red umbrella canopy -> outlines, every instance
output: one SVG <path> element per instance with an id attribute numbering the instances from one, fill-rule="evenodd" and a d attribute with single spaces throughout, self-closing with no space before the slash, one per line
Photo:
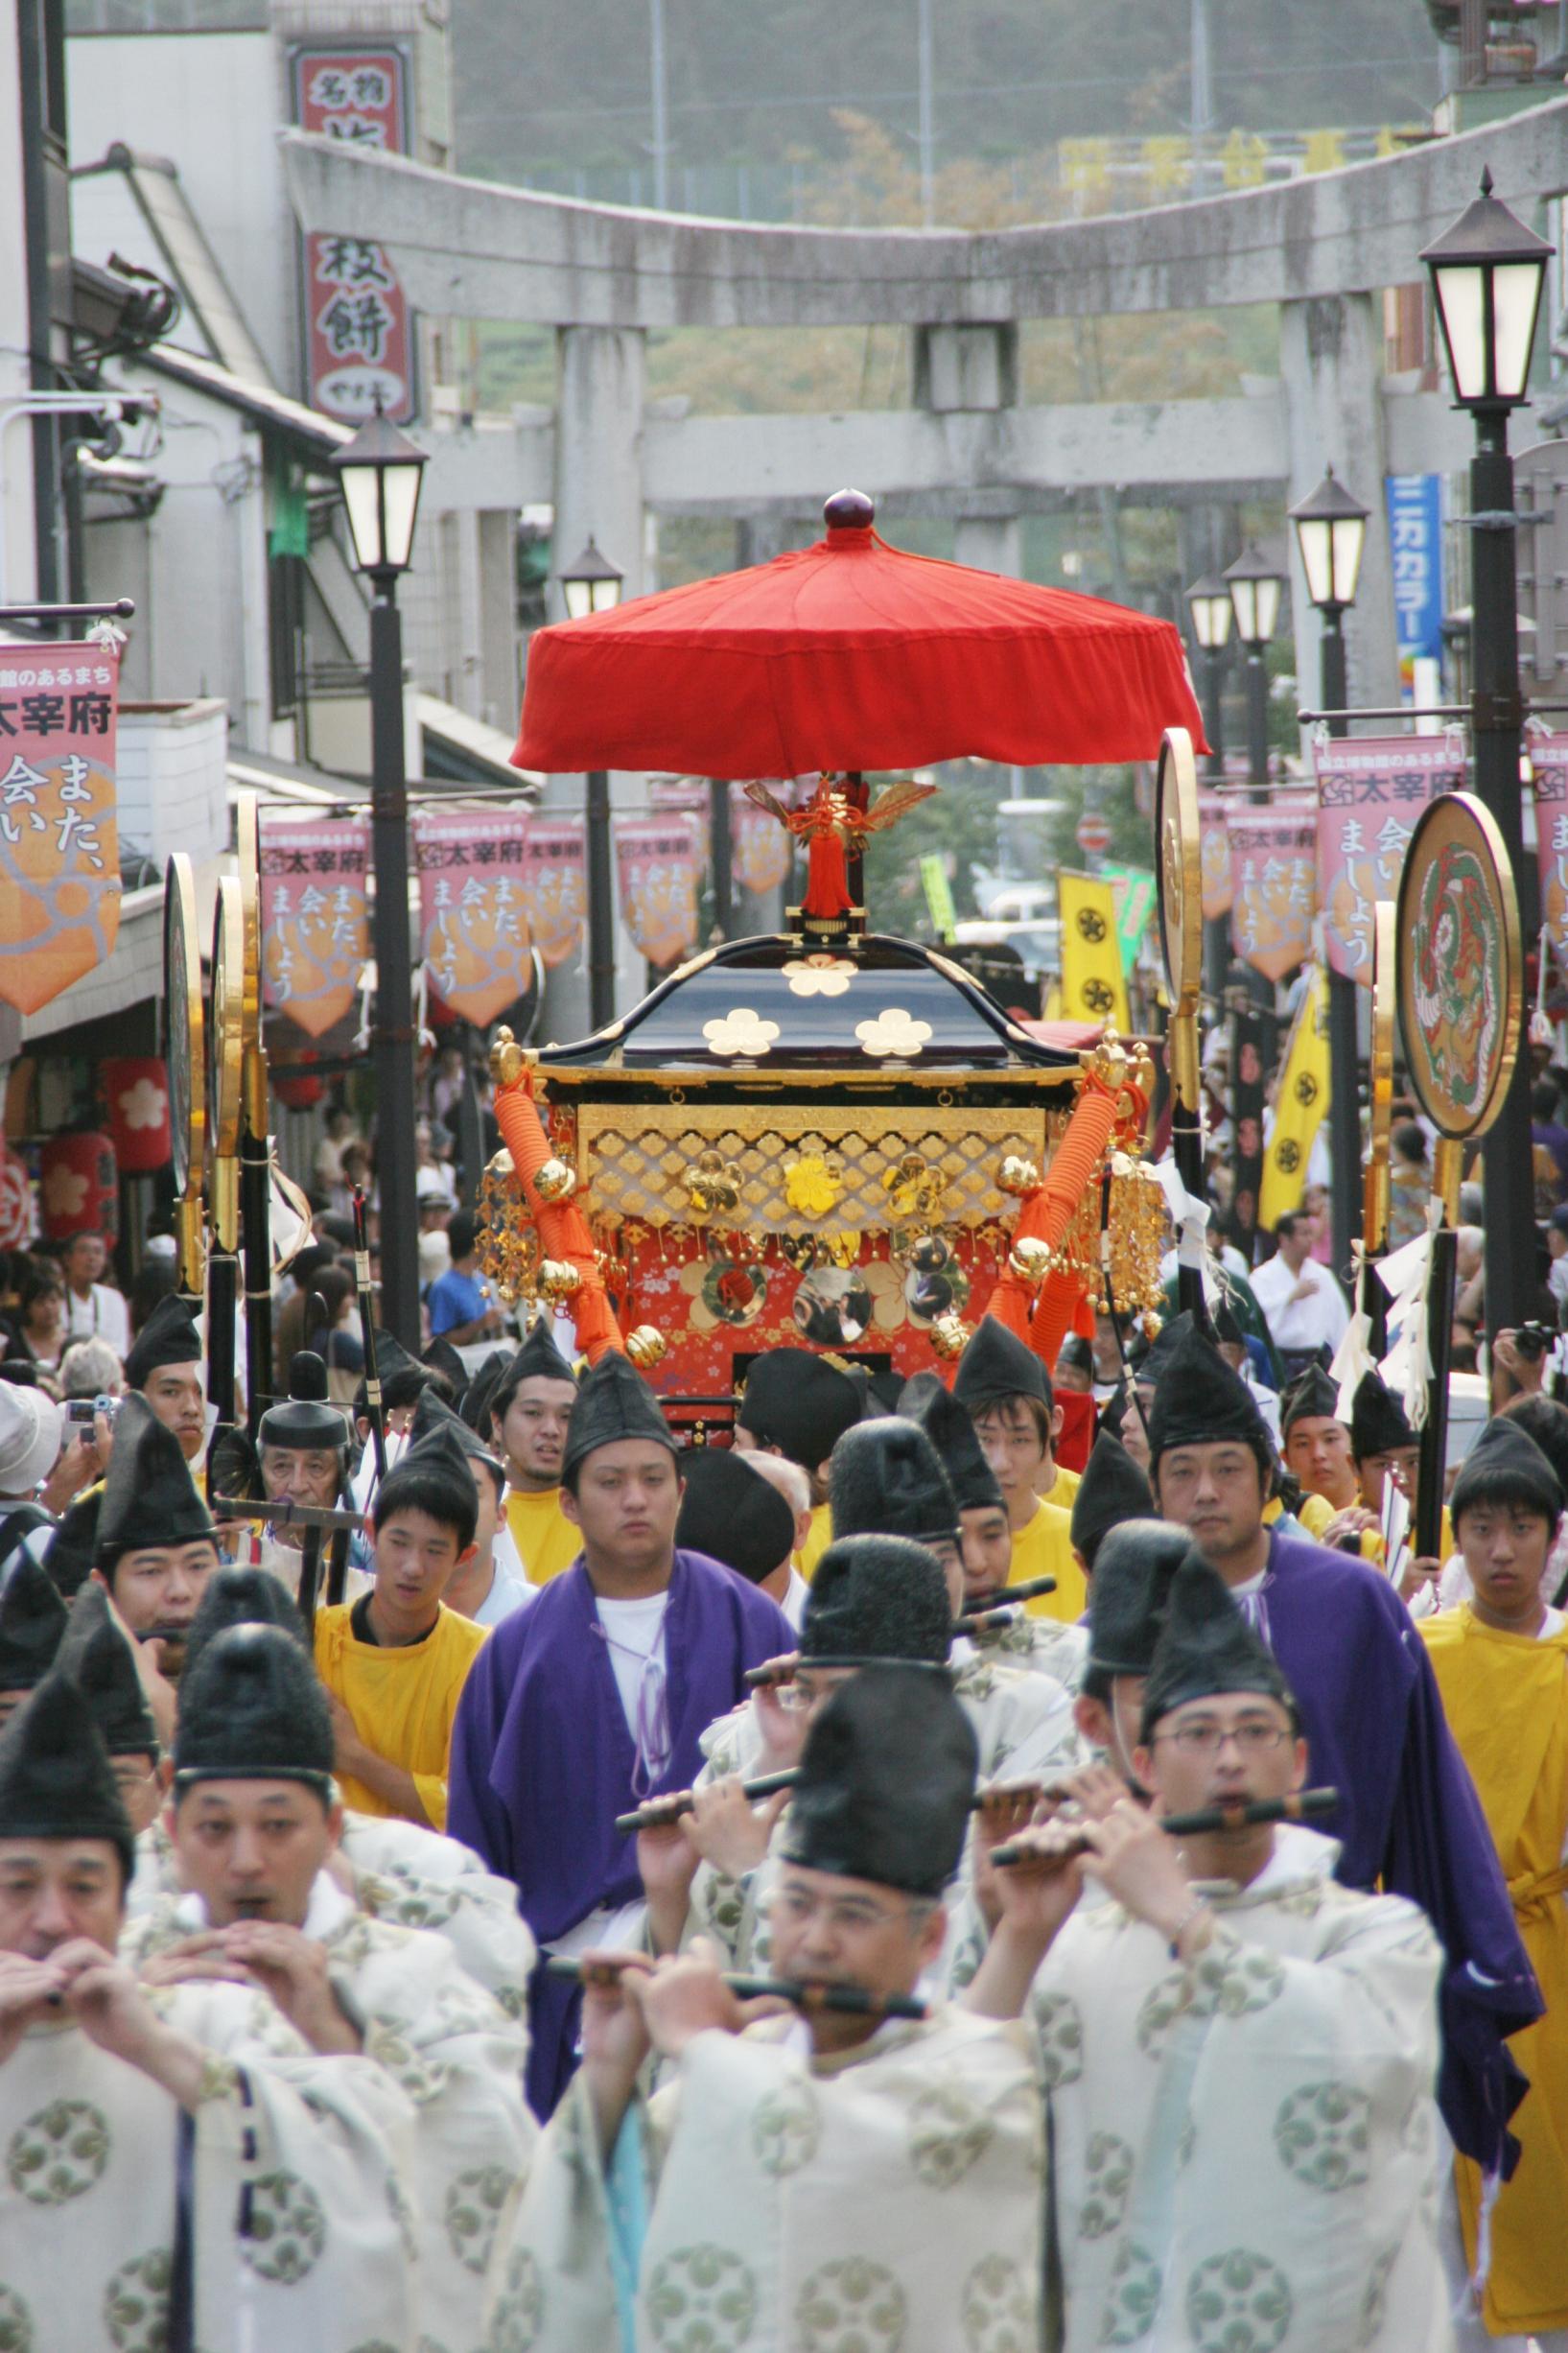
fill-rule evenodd
<path id="1" fill-rule="evenodd" d="M 872 501 L 850 490 L 827 503 L 827 535 L 808 549 L 541 630 L 530 642 L 517 765 L 552 772 L 614 769 L 667 771 L 733 779 L 785 778 L 824 770 L 894 770 L 967 755 L 1016 765 L 1155 760 L 1166 727 L 1183 726 L 1202 746 L 1202 720 L 1176 626 L 1105 601 L 897 551 L 874 530 Z"/>

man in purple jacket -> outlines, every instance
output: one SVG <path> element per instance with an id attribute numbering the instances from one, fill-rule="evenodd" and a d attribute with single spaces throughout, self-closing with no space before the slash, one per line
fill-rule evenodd
<path id="1" fill-rule="evenodd" d="M 1274 1461 L 1270 1442 L 1249 1390 L 1196 1330 L 1182 1337 L 1156 1392 L 1150 1422 L 1151 1472 L 1161 1516 L 1188 1530 L 1285 1672 L 1303 1717 L 1312 1783 L 1339 1791 L 1339 1807 L 1318 1826 L 1343 1843 L 1336 1876 L 1346 1886 L 1403 1894 L 1423 1908 L 1446 1952 L 1440 2005 L 1444 2049 L 1438 2096 L 1456 2146 L 1488 2172 L 1509 2172 L 1518 2148 L 1506 2127 L 1527 2085 L 1504 2040 L 1541 2014 L 1542 2005 L 1473 1784 L 1449 1732 L 1429 1659 L 1405 1608 L 1386 1577 L 1360 1561 L 1263 1524 Z"/>
<path id="2" fill-rule="evenodd" d="M 794 1649 L 795 1636 L 775 1603 L 725 1567 L 673 1544 L 682 1490 L 673 1439 L 647 1386 L 623 1355 L 611 1353 L 583 1380 L 570 1422 L 563 1459 L 561 1510 L 580 1530 L 583 1549 L 573 1565 L 544 1588 L 533 1604 L 496 1628 L 471 1668 L 455 1724 L 450 1763 L 448 1830 L 518 1888 L 520 1909 L 544 1948 L 567 1952 L 636 1942 L 643 1902 L 634 1840 L 616 1835 L 615 1819 L 654 1795 L 690 1786 L 702 1763 L 699 1735 L 743 1697 L 745 1669 Z M 542 2118 L 550 2114 L 575 2067 L 580 1988 L 538 1972 L 532 1984 L 528 2098 Z"/>

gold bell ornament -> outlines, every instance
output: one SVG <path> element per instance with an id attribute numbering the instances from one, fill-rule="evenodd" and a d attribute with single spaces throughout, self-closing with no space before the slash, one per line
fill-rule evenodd
<path id="1" fill-rule="evenodd" d="M 538 1289 L 551 1304 L 559 1304 L 573 1296 L 581 1286 L 582 1277 L 580 1270 L 572 1262 L 547 1259 L 541 1262 L 538 1273 Z"/>
<path id="2" fill-rule="evenodd" d="M 1053 1254 L 1048 1244 L 1037 1237 L 1024 1236 L 1014 1242 L 1009 1255 L 1009 1265 L 1013 1273 L 1032 1286 L 1038 1286 L 1044 1282 L 1052 1270 Z"/>
<path id="3" fill-rule="evenodd" d="M 945 1360 L 953 1362 L 960 1357 L 972 1335 L 972 1329 L 954 1311 L 950 1310 L 934 1319 L 930 1327 L 929 1336 L 934 1352 Z"/>
<path id="4" fill-rule="evenodd" d="M 642 1372 L 652 1371 L 667 1353 L 667 1338 L 657 1329 L 649 1324 L 634 1328 L 626 1339 L 626 1353 L 633 1365 Z"/>
<path id="5" fill-rule="evenodd" d="M 1041 1182 L 1040 1170 L 1034 1161 L 1022 1156 L 1011 1154 L 1003 1158 L 996 1173 L 996 1184 L 999 1190 L 1010 1195 L 1020 1197 L 1039 1188 Z"/>
<path id="6" fill-rule="evenodd" d="M 533 1180 L 534 1189 L 543 1203 L 553 1204 L 568 1201 L 575 1191 L 577 1183 L 576 1175 L 567 1163 L 557 1157 L 551 1157 L 541 1165 Z"/>

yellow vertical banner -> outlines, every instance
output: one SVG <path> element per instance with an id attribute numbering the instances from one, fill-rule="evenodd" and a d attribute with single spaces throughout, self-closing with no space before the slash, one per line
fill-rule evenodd
<path id="1" fill-rule="evenodd" d="M 1113 1024 L 1125 1036 L 1131 1025 L 1116 922 L 1113 888 L 1111 881 L 1065 870 L 1059 872 L 1059 899 L 1063 1019 Z"/>
<path id="2" fill-rule="evenodd" d="M 1300 1206 L 1312 1146 L 1329 1104 L 1328 991 L 1326 974 L 1321 967 L 1312 973 L 1299 1003 L 1288 1043 L 1276 1096 L 1273 1131 L 1265 1151 L 1258 1217 L 1259 1230 L 1270 1230 L 1279 1217 Z"/>

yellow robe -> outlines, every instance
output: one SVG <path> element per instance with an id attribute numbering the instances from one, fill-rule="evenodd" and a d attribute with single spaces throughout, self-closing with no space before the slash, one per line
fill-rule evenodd
<path id="1" fill-rule="evenodd" d="M 315 1659 L 321 1682 L 346 1706 L 362 1741 L 379 1756 L 410 1774 L 431 1825 L 445 1830 L 448 1765 L 453 1722 L 461 1689 L 474 1658 L 489 1631 L 439 1605 L 436 1625 L 421 1643 L 386 1648 L 358 1640 L 350 1624 L 351 1604 L 318 1610 L 315 1627 Z M 341 1801 L 351 1809 L 382 1818 L 396 1811 L 387 1801 L 352 1776 L 340 1776 Z"/>
<path id="2" fill-rule="evenodd" d="M 1031 1599 L 1023 1605 L 1026 1612 L 1075 1624 L 1087 1609 L 1088 1591 L 1086 1580 L 1071 1547 L 1069 1512 L 1053 1502 L 1042 1501 L 1022 1530 L 1014 1532 L 1009 1584 L 1018 1584 L 1045 1574 L 1056 1578 L 1056 1590 Z"/>
<path id="3" fill-rule="evenodd" d="M 832 1526 L 831 1506 L 826 1501 L 812 1509 L 809 1530 L 805 1543 L 795 1558 L 801 1575 L 809 1581 L 822 1555 L 832 1541 Z"/>
<path id="4" fill-rule="evenodd" d="M 506 1521 L 529 1583 L 541 1586 L 572 1565 L 581 1549 L 581 1532 L 566 1518 L 560 1508 L 558 1488 L 530 1492 L 509 1489 L 506 1500 Z"/>
<path id="5" fill-rule="evenodd" d="M 1321 1542 L 1323 1531 L 1335 1516 L 1334 1509 L 1322 1497 L 1311 1493 L 1303 1493 L 1300 1509 L 1295 1516 L 1307 1536 L 1315 1542 Z M 1284 1507 L 1278 1496 L 1272 1496 L 1263 1509 L 1262 1519 L 1265 1526 L 1272 1525 L 1283 1516 Z"/>
<path id="6" fill-rule="evenodd" d="M 1542 1640 L 1484 1627 L 1468 1605 L 1417 1622 L 1440 1689 L 1446 1718 L 1474 1781 L 1506 1875 L 1521 1935 L 1548 2008 L 1545 2019 L 1510 2037 L 1509 2047 L 1532 2086 L 1510 2123 L 1523 2147 L 1517 2171 L 1501 2191 L 1491 2217 L 1491 2258 L 1484 2307 L 1486 2326 L 1493 2335 L 1526 2335 L 1568 2326 L 1568 1870 L 1562 1861 L 1568 1830 L 1568 1627 Z M 1467 2255 L 1474 2265 L 1482 2179 L 1473 2162 L 1456 2159 L 1456 2177 Z"/>

